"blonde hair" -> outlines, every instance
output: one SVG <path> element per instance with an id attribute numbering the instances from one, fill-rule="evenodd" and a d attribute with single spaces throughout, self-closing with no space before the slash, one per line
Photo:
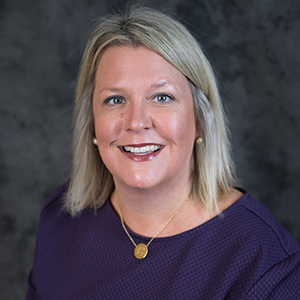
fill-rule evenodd
<path id="1" fill-rule="evenodd" d="M 112 176 L 104 164 L 97 149 L 92 142 L 95 135 L 94 128 L 92 100 L 97 63 L 106 49 L 111 46 L 130 45 L 134 46 L 143 45 L 161 55 L 184 75 L 189 81 L 194 101 L 196 125 L 201 126 L 204 142 L 200 145 L 194 145 L 194 161 L 195 165 L 192 173 L 193 177 L 191 191 L 195 199 L 210 211 L 218 210 L 220 199 L 230 193 L 230 188 L 235 182 L 234 170 L 229 152 L 229 145 L 223 111 L 214 75 L 211 66 L 196 40 L 181 23 L 166 15 L 150 8 L 140 7 L 131 9 L 123 14 L 116 14 L 105 17 L 95 29 L 88 41 L 82 60 L 76 93 L 75 112 L 75 125 L 73 145 L 73 169 L 65 204 L 66 208 L 74 215 L 87 207 L 100 208 L 115 189 Z"/>

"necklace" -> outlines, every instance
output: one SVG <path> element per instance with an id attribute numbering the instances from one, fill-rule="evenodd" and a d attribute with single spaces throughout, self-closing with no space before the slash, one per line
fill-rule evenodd
<path id="1" fill-rule="evenodd" d="M 138 259 L 142 259 L 146 257 L 148 253 L 148 248 L 151 243 L 163 230 L 172 220 L 182 208 L 186 203 L 190 197 L 190 195 L 181 205 L 177 210 L 168 220 L 164 225 L 150 240 L 147 244 L 141 243 L 137 245 L 127 230 L 124 224 L 123 218 L 118 199 L 118 197 L 116 197 L 117 201 L 118 208 L 119 208 L 121 223 L 124 230 L 131 241 L 135 247 L 134 252 L 134 256 Z"/>

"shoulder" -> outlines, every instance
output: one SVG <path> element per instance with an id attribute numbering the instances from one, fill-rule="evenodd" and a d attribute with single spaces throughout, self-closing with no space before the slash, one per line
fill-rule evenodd
<path id="1" fill-rule="evenodd" d="M 70 181 L 67 181 L 60 186 L 55 190 L 52 193 L 48 198 L 43 207 L 41 211 L 41 217 L 50 213 L 55 213 L 62 212 L 63 210 L 65 196 L 68 190 L 69 182 Z"/>
<path id="2" fill-rule="evenodd" d="M 97 212 L 91 208 L 85 208 L 80 214 L 73 216 L 64 208 L 65 197 L 68 190 L 68 181 L 54 191 L 47 200 L 41 212 L 38 228 L 35 258 L 35 264 L 38 259 L 44 261 L 52 260 L 51 259 L 56 256 L 59 260 L 60 254 L 64 252 L 63 249 L 69 249 L 69 247 L 73 248 L 84 239 L 95 227 L 98 222 L 104 216 L 109 215 L 109 208 L 98 210 Z"/>
<path id="3" fill-rule="evenodd" d="M 272 212 L 266 207 L 262 204 L 256 200 L 246 191 L 245 194 L 242 198 L 237 201 L 237 203 L 240 207 L 243 212 L 241 217 L 245 218 L 244 221 L 246 226 L 254 226 L 256 230 L 256 235 L 268 235 L 270 238 L 270 234 L 274 240 L 276 240 L 287 255 L 291 255 L 295 253 L 300 251 L 300 246 L 297 242 L 285 228 L 281 224 Z"/>
<path id="4" fill-rule="evenodd" d="M 61 185 L 55 190 L 52 193 L 48 198 L 44 205 L 42 210 L 46 209 L 47 207 L 52 205 L 54 203 L 58 201 L 63 201 L 64 197 L 67 192 L 69 185 L 69 180 L 67 181 Z"/>
<path id="5" fill-rule="evenodd" d="M 255 259 L 260 259 L 264 257 L 261 261 L 259 275 L 253 283 L 247 294 L 246 299 L 300 299 L 300 245 L 287 231 L 280 223 L 270 210 L 253 198 L 246 192 L 244 196 L 235 203 L 235 209 L 227 216 L 235 218 L 240 221 L 241 227 L 239 228 L 247 238 L 249 242 L 247 247 L 255 246 L 255 250 L 260 254 Z"/>
<path id="6" fill-rule="evenodd" d="M 65 201 L 69 186 L 69 180 L 56 189 L 50 196 L 45 203 L 41 211 L 40 216 L 38 230 L 38 237 L 40 238 L 43 234 L 45 232 L 55 231 L 57 235 L 69 234 L 70 230 L 76 232 L 78 229 L 78 227 L 86 228 L 90 226 L 97 219 L 102 218 L 111 213 L 110 205 L 105 205 L 101 207 L 101 209 L 96 210 L 92 208 L 85 208 L 79 213 L 74 216 L 72 216 L 65 206 Z"/>
<path id="7" fill-rule="evenodd" d="M 279 299 L 277 300 L 286 299 L 300 299 L 300 253 L 298 252 L 287 257 L 276 264 L 271 268 L 264 273 L 255 283 L 248 292 L 245 299 Z"/>

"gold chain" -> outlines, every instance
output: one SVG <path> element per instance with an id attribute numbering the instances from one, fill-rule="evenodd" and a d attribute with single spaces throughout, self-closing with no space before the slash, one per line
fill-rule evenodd
<path id="1" fill-rule="evenodd" d="M 118 208 L 120 213 L 120 217 L 122 226 L 127 235 L 135 247 L 134 252 L 134 254 L 137 259 L 141 259 L 147 256 L 148 252 L 148 248 L 151 243 L 163 230 L 172 220 L 178 213 L 186 203 L 190 197 L 190 196 L 185 200 L 177 210 L 168 220 L 164 225 L 150 240 L 147 245 L 146 245 L 142 243 L 137 245 L 127 230 L 124 224 L 124 223 L 121 210 L 118 199 L 118 196 L 116 196 Z"/>

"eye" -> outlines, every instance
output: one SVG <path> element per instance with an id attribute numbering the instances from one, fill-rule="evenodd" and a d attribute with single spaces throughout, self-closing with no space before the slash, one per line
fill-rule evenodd
<path id="1" fill-rule="evenodd" d="M 157 95 L 153 98 L 157 100 L 157 102 L 162 103 L 167 103 L 175 99 L 170 95 L 168 94 L 159 94 Z"/>
<path id="2" fill-rule="evenodd" d="M 112 96 L 108 97 L 106 100 L 105 98 L 104 104 L 111 105 L 118 105 L 124 103 L 124 98 L 121 96 Z"/>

